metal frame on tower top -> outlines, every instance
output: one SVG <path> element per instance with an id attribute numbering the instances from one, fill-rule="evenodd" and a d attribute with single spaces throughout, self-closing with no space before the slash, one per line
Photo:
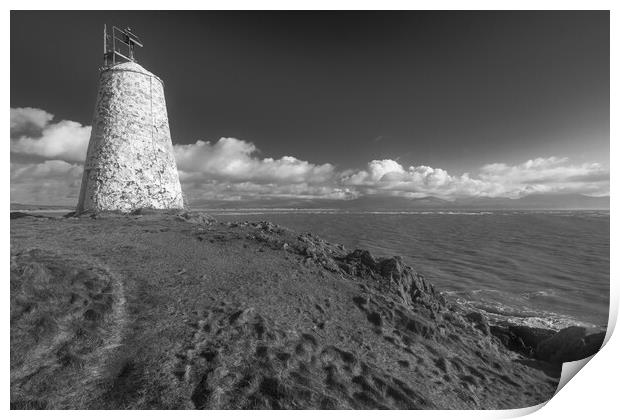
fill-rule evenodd
<path id="1" fill-rule="evenodd" d="M 108 35 L 107 25 L 104 25 L 104 35 L 103 39 L 104 57 L 104 66 L 114 66 L 118 62 L 124 62 L 128 61 L 137 62 L 135 58 L 134 51 L 135 47 L 144 47 L 139 38 L 139 37 L 131 32 L 131 28 L 127 28 L 123 30 L 115 26 L 112 27 L 112 33 Z"/>

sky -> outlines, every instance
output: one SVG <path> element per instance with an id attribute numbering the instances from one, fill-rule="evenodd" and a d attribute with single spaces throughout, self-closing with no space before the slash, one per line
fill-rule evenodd
<path id="1" fill-rule="evenodd" d="M 473 12 L 120 12 L 12 11 L 11 16 L 11 201 L 24 203 L 73 204 L 77 198 L 96 97 L 99 68 L 102 64 L 102 30 L 104 24 L 133 28 L 145 44 L 136 54 L 139 63 L 165 80 L 166 99 L 175 155 L 184 192 L 192 200 L 250 200 L 257 197 L 347 200 L 367 196 L 417 198 L 430 196 L 448 200 L 482 197 L 518 198 L 533 194 L 582 194 L 603 197 L 609 194 L 609 12 Z"/>

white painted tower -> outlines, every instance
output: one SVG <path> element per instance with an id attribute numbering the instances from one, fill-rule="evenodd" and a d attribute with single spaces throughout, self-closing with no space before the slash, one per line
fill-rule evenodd
<path id="1" fill-rule="evenodd" d="M 135 37 L 129 30 L 121 31 L 129 47 L 129 58 L 119 52 L 118 55 L 129 60 L 120 63 L 116 59 L 116 48 L 105 52 L 105 64 L 100 73 L 99 88 L 77 210 L 78 214 L 85 211 L 118 211 L 127 212 L 140 208 L 165 209 L 183 209 L 183 200 L 170 133 L 164 91 L 164 85 L 162 80 L 133 61 L 133 40 L 129 36 Z M 114 38 L 117 43 L 122 39 Z"/>

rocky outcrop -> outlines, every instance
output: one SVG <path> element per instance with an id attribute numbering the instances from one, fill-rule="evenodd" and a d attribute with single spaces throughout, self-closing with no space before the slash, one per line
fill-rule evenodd
<path id="1" fill-rule="evenodd" d="M 28 218 L 28 217 L 32 218 L 47 219 L 48 217 L 40 215 L 33 214 L 22 212 L 16 211 L 10 213 L 10 219 L 12 220 L 22 218 Z"/>
<path id="2" fill-rule="evenodd" d="M 464 316 L 465 319 L 471 322 L 474 326 L 476 328 L 484 334 L 487 335 L 490 333 L 490 328 L 489 321 L 487 317 L 481 313 L 477 312 L 470 312 Z"/>
<path id="3" fill-rule="evenodd" d="M 379 258 L 375 259 L 369 251 L 358 249 L 337 260 L 338 265 L 342 270 L 351 275 L 363 277 L 372 277 L 382 285 L 398 294 L 406 305 L 412 305 L 421 303 L 428 307 L 436 308 L 445 303 L 443 299 L 435 290 L 432 284 L 410 267 L 404 264 L 402 257 Z"/>
<path id="4" fill-rule="evenodd" d="M 520 325 L 508 324 L 490 326 L 490 333 L 499 339 L 504 346 L 510 350 L 521 354 L 528 357 L 534 357 L 537 345 L 541 342 L 555 335 L 555 331 L 546 329 L 529 327 Z"/>
<path id="5" fill-rule="evenodd" d="M 504 324 L 489 327 L 491 334 L 498 338 L 503 345 L 510 350 L 535 359 L 556 364 L 583 359 L 593 355 L 601 348 L 605 335 L 605 331 L 590 331 L 583 327 L 573 326 L 557 331 L 518 325 Z"/>
<path id="6" fill-rule="evenodd" d="M 177 219 L 191 223 L 202 225 L 211 225 L 216 223 L 216 219 L 206 214 L 202 213 L 198 213 L 186 211 L 182 211 L 176 215 Z"/>
<path id="7" fill-rule="evenodd" d="M 583 359 L 593 355 L 602 347 L 605 335 L 605 331 L 594 332 L 589 333 L 585 327 L 571 326 L 560 331 L 548 338 L 538 343 L 535 353 L 536 358 L 553 363 L 563 363 Z"/>
<path id="8" fill-rule="evenodd" d="M 432 284 L 410 267 L 406 265 L 400 256 L 384 258 L 376 258 L 367 250 L 357 249 L 349 253 L 344 246 L 326 241 L 310 233 L 297 234 L 270 222 L 253 222 L 229 223 L 229 227 L 254 227 L 256 232 L 248 236 L 274 249 L 285 250 L 301 256 L 305 259 L 332 272 L 339 272 L 346 275 L 373 279 L 375 285 L 385 292 L 395 293 L 405 305 L 422 305 L 434 311 L 445 304 L 445 300 L 434 288 Z"/>
<path id="9" fill-rule="evenodd" d="M 374 286 L 377 292 L 390 296 L 405 306 L 433 318 L 438 314 L 453 326 L 475 330 L 483 337 L 494 337 L 507 349 L 527 357 L 555 364 L 581 359 L 596 353 L 602 344 L 605 332 L 592 332 L 580 327 L 570 327 L 558 332 L 554 330 L 507 323 L 492 325 L 487 317 L 481 312 L 472 312 L 464 313 L 454 306 L 448 305 L 442 295 L 438 293 L 430 282 L 405 263 L 402 257 L 375 257 L 367 250 L 357 249 L 349 253 L 344 246 L 326 241 L 310 233 L 297 234 L 287 229 L 270 222 L 234 222 L 226 224 L 231 228 L 253 228 L 246 237 L 257 241 L 275 250 L 281 250 L 301 256 L 303 262 L 314 264 L 334 273 L 371 280 L 368 284 Z M 370 308 L 360 300 L 357 304 L 379 326 L 377 307 Z M 192 213 L 184 213 L 177 218 L 184 220 L 197 220 L 198 216 Z M 390 319 L 391 314 L 384 314 L 386 319 Z M 438 330 L 436 325 L 428 328 Z M 206 225 L 215 222 L 205 221 Z"/>

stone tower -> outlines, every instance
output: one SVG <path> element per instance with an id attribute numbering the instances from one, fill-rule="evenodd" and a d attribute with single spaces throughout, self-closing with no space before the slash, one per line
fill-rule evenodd
<path id="1" fill-rule="evenodd" d="M 183 199 L 171 139 L 162 80 L 133 61 L 109 64 L 106 59 L 106 65 L 100 71 L 99 87 L 77 209 L 78 214 L 85 211 L 117 211 L 128 212 L 138 208 L 169 209 L 183 208 Z"/>

